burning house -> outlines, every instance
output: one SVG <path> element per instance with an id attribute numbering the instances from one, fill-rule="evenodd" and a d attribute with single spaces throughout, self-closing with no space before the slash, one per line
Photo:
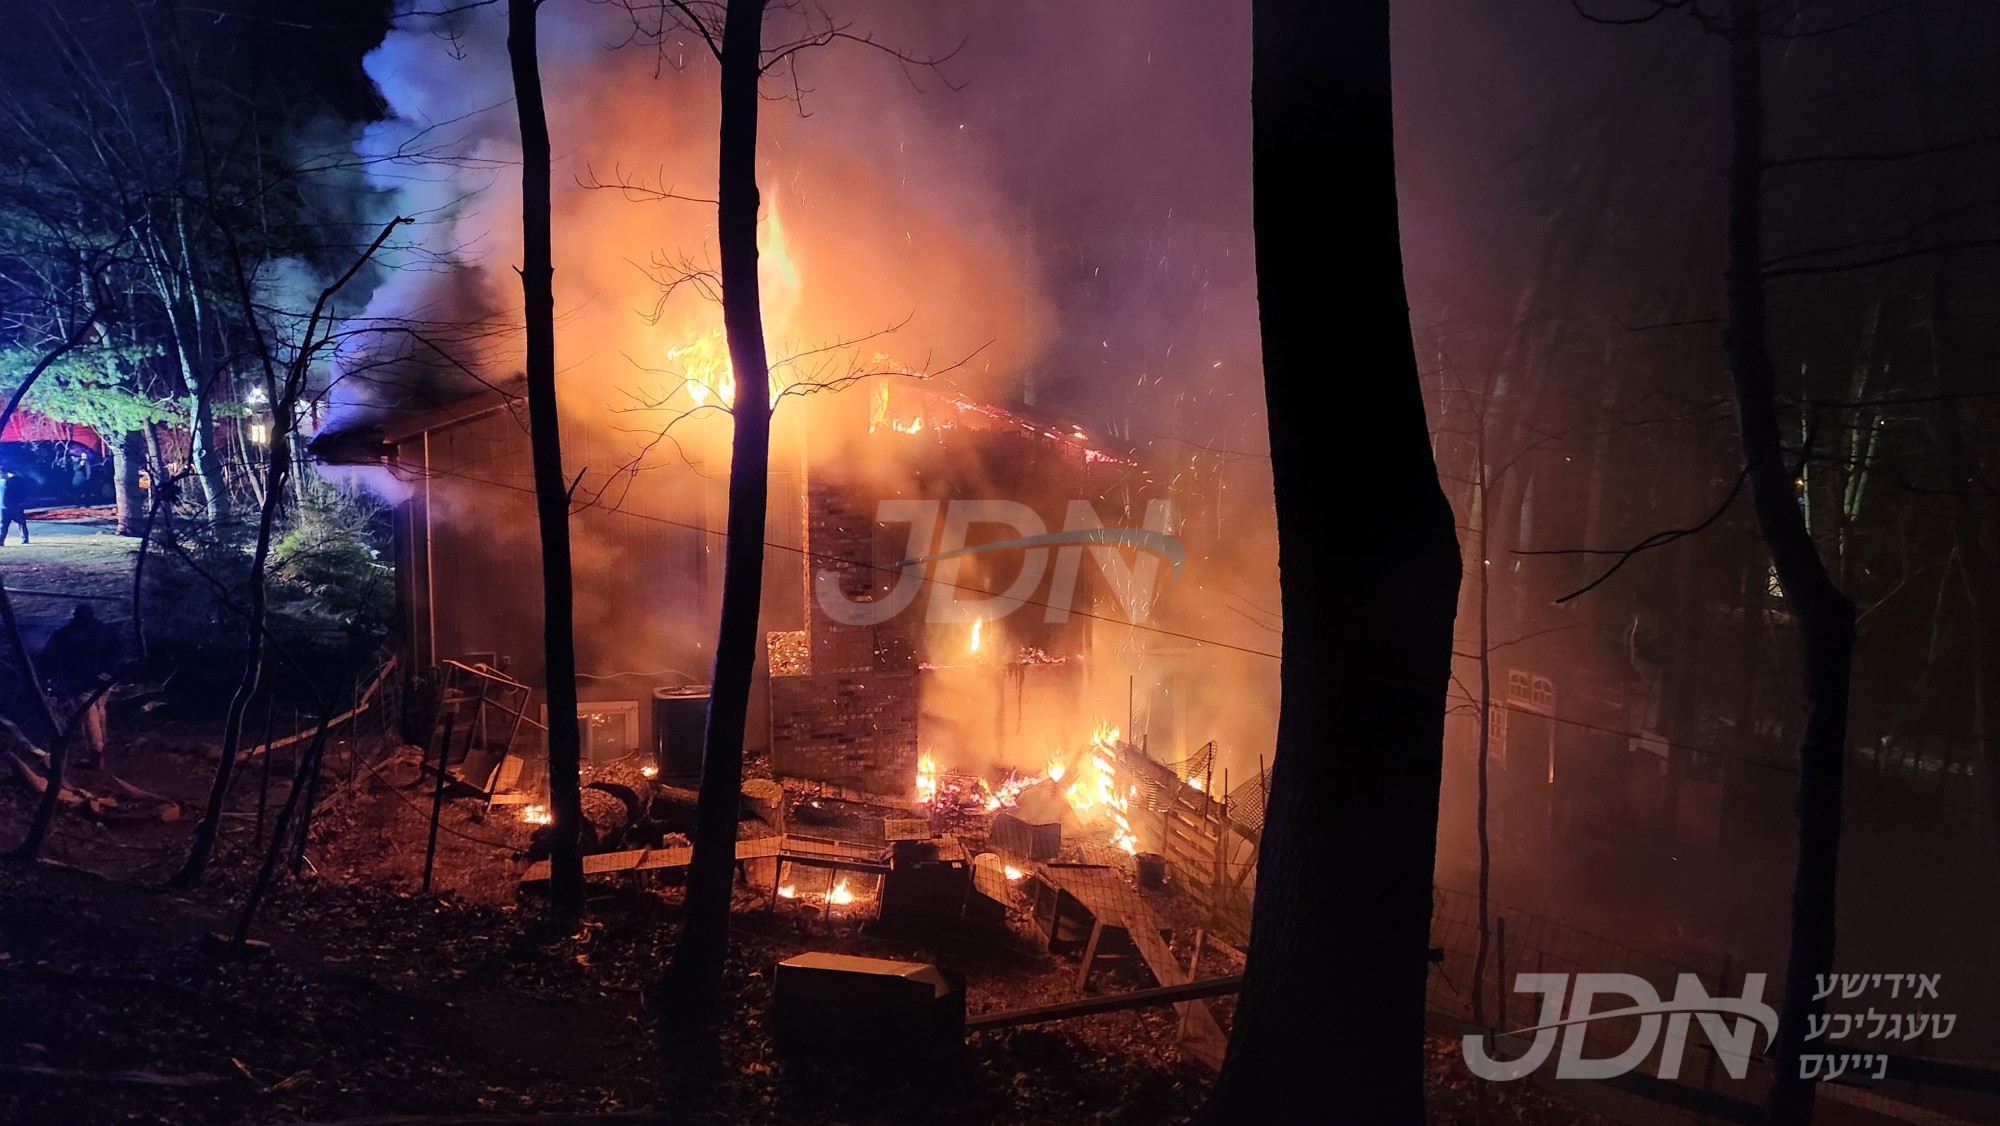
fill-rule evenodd
<path id="1" fill-rule="evenodd" d="M 1275 711 L 1273 571 L 1260 416 L 1224 403 L 1256 368 L 1245 312 L 1242 257 L 1219 245 L 1185 284 L 1215 295 L 1215 313 L 1179 317 L 1121 272 L 1129 313 L 1059 302 L 1090 286 L 1051 283 L 1084 259 L 1059 226 L 1004 188 L 1015 171 L 962 161 L 980 123 L 907 94 L 897 74 L 843 65 L 811 119 L 770 119 L 756 243 L 773 415 L 759 638 L 749 709 L 739 862 L 774 907 L 840 918 L 1031 913 L 1045 937 L 1087 954 L 1145 956 L 1163 984 L 1184 972 L 1161 955 L 1153 902 L 1201 901 L 1186 930 L 1234 934 L 1219 915 L 1246 916 L 1255 827 L 1228 827 L 1222 743 L 1251 794 Z M 587 769 L 643 763 L 654 810 L 683 802 L 696 779 L 721 598 L 731 412 L 763 390 L 736 384 L 704 267 L 714 248 L 706 210 L 607 187 L 642 155 L 692 182 L 712 171 L 709 123 L 640 109 L 686 84 L 585 37 L 544 56 L 543 66 L 589 68 L 549 109 L 564 167 L 552 184 L 562 458 L 575 483 L 571 520 L 580 724 Z M 397 639 L 404 669 L 452 698 L 500 696 L 510 769 L 489 754 L 460 777 L 541 805 L 542 607 L 530 445 L 520 397 L 500 374 L 519 370 L 512 200 L 485 184 L 484 162 L 516 144 L 502 89 L 431 81 L 429 41 L 395 38 L 370 63 L 395 115 L 361 143 L 406 213 L 441 215 L 420 237 L 452 270 L 395 251 L 361 318 L 443 337 L 433 351 L 398 333 L 346 350 L 330 366 L 340 414 L 312 450 L 394 501 Z M 655 811 L 657 839 L 604 844 L 591 872 L 684 865 L 689 827 Z M 434 165 L 401 163 L 441 120 L 466 133 L 449 198 L 438 198 Z M 464 20 L 468 41 L 496 47 L 500 29 L 483 15 Z M 458 719 L 462 743 L 493 728 L 478 713 Z M 1197 395 L 1162 382 L 1198 369 Z"/>
<path id="2" fill-rule="evenodd" d="M 796 422 L 778 414 L 796 456 L 772 468 L 762 623 L 748 750 L 768 757 L 773 774 L 853 796 L 915 802 L 936 798 L 934 763 L 1000 780 L 1046 774 L 1050 762 L 1078 753 L 1105 724 L 1127 722 L 1127 678 L 1113 669 L 1131 630 L 1126 608 L 1169 580 L 1160 561 L 1090 540 L 1091 532 L 1144 512 L 1155 491 L 1129 451 L 1107 436 L 904 381 L 881 380 L 852 394 L 867 411 L 818 410 Z M 491 669 L 542 694 L 540 623 L 528 442 L 512 396 L 496 389 L 362 433 L 328 434 L 314 448 L 336 465 L 377 461 L 408 486 L 396 516 L 399 638 L 410 668 L 431 669 L 448 662 Z M 701 708 L 721 585 L 723 478 L 693 460 L 623 492 L 579 500 L 577 514 L 580 693 L 585 757 L 601 761 L 647 754 L 670 780 L 698 776 L 700 724 L 675 721 L 676 712 Z M 853 424 L 884 450 L 872 465 L 819 453 L 805 422 Z M 1055 528 L 1064 545 L 1022 544 Z M 598 454 L 586 439 L 574 457 L 586 464 Z"/>

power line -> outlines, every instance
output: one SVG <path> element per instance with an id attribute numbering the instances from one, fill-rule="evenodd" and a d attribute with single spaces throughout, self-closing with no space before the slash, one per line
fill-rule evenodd
<path id="1" fill-rule="evenodd" d="M 1538 716 L 1570 727 L 1634 739 L 1647 739 L 1677 749 L 1797 776 L 1799 768 L 1793 764 L 1663 739 L 1655 734 L 1623 729 L 1494 700 L 1509 711 Z M 1153 634 L 1281 661 L 1280 654 L 1156 626 L 1134 623 L 1090 612 L 1070 610 L 1076 616 L 1142 630 Z M 814 552 L 803 548 L 764 540 L 765 548 L 790 552 L 815 561 L 898 575 L 903 570 Z M 601 511 L 726 539 L 726 532 L 679 520 L 629 511 L 618 507 L 604 507 Z M 431 469 L 431 475 L 462 480 L 531 495 L 534 489 L 464 473 Z M 918 575 L 921 582 L 990 597 L 999 592 L 938 579 L 925 572 Z M 1934 803 L 1984 820 L 1992 815 L 1978 806 L 1951 803 Z M 1047 609 L 1061 609 L 1044 602 L 1024 598 L 1021 604 Z M 1906 801 L 1932 805 L 1913 795 L 1891 795 Z M 1479 702 L 1467 692 L 1458 699 L 1476 706 Z"/>
<path id="2" fill-rule="evenodd" d="M 1177 639 L 1277 660 L 1281 654 L 1157 626 L 1141 624 L 1091 612 L 1058 606 L 1024 597 L 1018 604 L 1060 611 L 1084 618 L 1132 628 Z M 764 540 L 765 548 L 796 554 L 808 560 L 901 576 L 905 569 L 857 561 L 810 551 L 804 548 Z M 727 532 L 679 520 L 635 512 L 617 507 L 586 506 L 636 520 L 679 528 L 726 540 Z M 433 469 L 426 472 L 433 476 L 459 479 L 530 495 L 534 494 L 532 487 L 516 485 L 463 473 Z M 919 571 L 919 582 L 996 598 L 1002 593 L 961 583 L 947 582 L 933 577 L 926 571 Z"/>
<path id="3" fill-rule="evenodd" d="M 1675 749 L 1753 766 L 1780 773 L 1796 775 L 1800 769 L 1794 764 L 1754 756 L 1737 754 L 1711 747 L 1701 747 L 1664 738 L 1656 733 L 1627 730 L 1517 705 L 1510 701 L 1495 699 L 1491 704 L 1513 713 L 1537 716 L 1559 724 L 1600 733 L 1650 741 Z M 1916 795 L 1898 794 L 1891 791 L 1875 791 L 1875 795 L 1954 810 L 1981 819 L 1990 818 L 1990 812 L 1977 805 L 1942 802 L 1931 803 Z M 1479 701 L 1461 688 L 1456 688 L 1447 694 L 1467 704 L 1477 706 Z"/>

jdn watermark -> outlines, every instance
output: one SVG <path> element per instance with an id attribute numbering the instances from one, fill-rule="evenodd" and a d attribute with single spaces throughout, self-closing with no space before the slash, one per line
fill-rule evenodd
<path id="1" fill-rule="evenodd" d="M 1746 1077 L 1757 1029 L 1764 1029 L 1767 1045 L 1778 1029 L 1777 1012 L 1761 1000 L 1766 977 L 1762 974 L 1745 974 L 1742 997 L 1710 996 L 1696 974 L 1680 974 L 1672 1000 L 1663 1002 L 1649 982 L 1635 975 L 1612 973 L 1524 973 L 1517 976 L 1514 992 L 1544 994 L 1537 1024 L 1509 1035 L 1535 1034 L 1529 1049 L 1517 1059 L 1500 1061 L 1488 1056 L 1481 1035 L 1467 1035 L 1461 1047 L 1470 1071 L 1484 1079 L 1504 1081 L 1525 1077 L 1545 1063 L 1561 1031 L 1562 1041 L 1556 1074 L 1563 1079 L 1607 1079 L 1631 1072 L 1660 1045 L 1659 1077 L 1674 1080 L 1678 1075 L 1691 1022 L 1697 1022 L 1732 1078 Z M 1593 1060 L 1583 1056 L 1586 1029 L 1590 1022 L 1638 1017 L 1638 1035 L 1622 1053 Z M 1593 1001 L 1605 994 L 1629 998 L 1635 1005 L 1593 1012 Z M 1566 993 L 1570 997 L 1567 1015 L 1563 1012 Z"/>
<path id="2" fill-rule="evenodd" d="M 915 603 L 928 566 L 935 564 L 925 621 L 932 623 L 961 623 L 1002 618 L 1026 605 L 1048 575 L 1044 620 L 1053 623 L 1068 620 L 1083 553 L 1088 549 L 1130 622 L 1140 623 L 1152 606 L 1161 559 L 1172 567 L 1168 588 L 1178 581 L 1186 557 L 1180 541 L 1168 533 L 1168 506 L 1164 500 L 1149 501 L 1141 528 L 1106 528 L 1088 500 L 1069 501 L 1061 530 L 1051 532 L 1036 511 L 1022 502 L 992 499 L 951 501 L 895 499 L 878 502 L 877 523 L 910 525 L 907 557 L 890 567 L 899 573 L 887 595 L 868 601 L 850 600 L 841 588 L 841 572 L 820 569 L 814 576 L 814 593 L 821 607 L 832 620 L 849 625 L 880 625 Z M 1022 567 L 1005 591 L 985 592 L 960 585 L 961 565 L 966 555 L 1019 550 Z M 1017 533 L 1013 538 L 967 546 L 968 532 L 974 525 L 998 525 Z M 1137 548 L 1129 564 L 1115 548 Z"/>
<path id="3" fill-rule="evenodd" d="M 1867 997 L 1869 1002 L 1863 1011 L 1829 1012 L 1809 1017 L 1806 1041 L 1843 1039 L 1894 1040 L 1944 1039 L 1955 1029 L 1957 1014 L 1901 1011 L 1894 1007 L 1879 1012 L 1873 1004 L 1896 1002 L 1912 1007 L 1926 998 L 1937 999 L 1941 974 L 1889 974 L 1817 975 L 1814 1001 L 1850 1001 Z M 1851 1071 L 1877 1079 L 1886 1078 L 1889 1055 L 1881 1053 L 1825 1052 L 1799 1055 L 1800 1078 L 1832 1080 Z"/>
<path id="4" fill-rule="evenodd" d="M 1730 1077 L 1745 1079 L 1759 1027 L 1764 1031 L 1767 1050 L 1778 1032 L 1778 1014 L 1762 1000 L 1765 974 L 1745 974 L 1742 997 L 1710 996 L 1696 974 L 1679 974 L 1673 999 L 1663 1002 L 1649 982 L 1632 974 L 1521 974 L 1516 977 L 1515 992 L 1544 994 L 1537 1024 L 1506 1035 L 1535 1034 L 1526 1052 L 1512 1060 L 1493 1060 L 1487 1053 L 1483 1035 L 1467 1035 L 1461 1049 L 1471 1072 L 1484 1079 L 1504 1081 L 1526 1077 L 1544 1064 L 1562 1034 L 1556 1076 L 1565 1079 L 1608 1079 L 1631 1072 L 1660 1046 L 1659 1078 L 1677 1079 L 1690 1023 L 1698 1023 Z M 1948 1037 L 1956 1025 L 1956 1015 L 1876 1010 L 1871 1003 L 1864 1012 L 1833 1012 L 1809 1017 L 1806 1041 L 1846 1038 L 1905 1040 Z M 1814 1000 L 1852 1000 L 1872 993 L 1871 1000 L 1916 1002 L 1937 996 L 1937 974 L 1820 974 Z M 1885 1078 L 1890 1057 L 1881 1053 L 1802 1053 L 1799 1058 L 1800 1078 L 1831 1080 L 1849 1072 Z M 1640 1022 L 1634 1041 L 1617 1055 L 1597 1060 L 1583 1057 L 1586 1029 L 1590 1022 L 1633 1018 Z M 1632 999 L 1631 1006 L 1592 1011 L 1594 1000 L 1605 994 Z"/>

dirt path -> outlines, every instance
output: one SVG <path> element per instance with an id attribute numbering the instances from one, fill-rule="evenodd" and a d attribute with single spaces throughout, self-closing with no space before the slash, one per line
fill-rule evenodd
<path id="1" fill-rule="evenodd" d="M 0 570 L 31 646 L 41 646 L 51 631 L 67 619 L 79 599 L 98 603 L 101 614 L 109 620 L 128 619 L 133 569 L 139 540 L 113 534 L 109 520 L 90 517 L 63 521 L 30 520 L 30 542 L 25 545 L 13 538 L 0 548 Z"/>

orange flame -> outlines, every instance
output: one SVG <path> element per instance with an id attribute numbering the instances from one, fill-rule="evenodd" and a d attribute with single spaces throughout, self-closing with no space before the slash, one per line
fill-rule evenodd
<path id="1" fill-rule="evenodd" d="M 844 878 L 837 882 L 827 898 L 830 903 L 836 905 L 845 905 L 852 904 L 856 898 L 855 894 L 849 889 L 847 882 Z"/>
<path id="2" fill-rule="evenodd" d="M 697 409 L 713 402 L 724 409 L 732 409 L 736 399 L 736 381 L 724 331 L 717 329 L 691 335 L 687 343 L 666 350 L 666 359 L 680 370 L 684 387 Z M 799 271 L 791 256 L 781 219 L 774 204 L 766 212 L 758 228 L 759 277 L 764 299 L 766 328 L 783 323 L 799 289 Z M 774 407 L 785 389 L 785 380 L 777 368 L 784 366 L 781 361 L 769 371 L 770 405 Z M 767 334 L 767 352 L 777 356 Z"/>
<path id="3" fill-rule="evenodd" d="M 537 826 L 550 824 L 552 820 L 552 814 L 546 806 L 538 804 L 530 804 L 522 807 L 519 814 L 519 818 L 523 823 Z"/>
<path id="4" fill-rule="evenodd" d="M 1100 722 L 1093 733 L 1089 752 L 1081 757 L 1079 775 L 1064 793 L 1069 803 L 1079 814 L 1094 816 L 1101 815 L 1110 822 L 1110 833 L 1114 844 L 1129 854 L 1136 854 L 1138 842 L 1129 822 L 1129 798 L 1138 794 L 1136 785 L 1121 794 L 1114 762 L 1120 731 Z"/>
<path id="5" fill-rule="evenodd" d="M 936 798 L 939 772 L 938 764 L 930 751 L 926 750 L 920 756 L 916 781 L 917 800 L 928 805 Z"/>
<path id="6" fill-rule="evenodd" d="M 969 652 L 977 654 L 981 648 L 984 620 L 982 617 L 974 621 L 970 635 Z"/>

